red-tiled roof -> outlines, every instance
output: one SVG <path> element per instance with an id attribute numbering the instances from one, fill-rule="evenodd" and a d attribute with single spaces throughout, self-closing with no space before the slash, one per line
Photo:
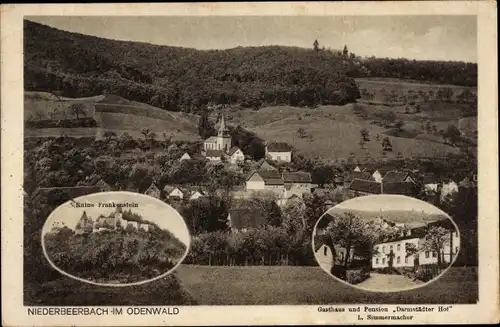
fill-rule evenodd
<path id="1" fill-rule="evenodd" d="M 354 179 L 351 183 L 349 187 L 350 190 L 355 191 L 373 194 L 380 194 L 381 192 L 381 184 L 374 181 L 359 179 Z"/>
<path id="2" fill-rule="evenodd" d="M 237 209 L 230 209 L 229 211 L 230 223 L 231 227 L 240 229 L 243 228 L 257 228 L 267 224 L 267 220 L 266 215 L 262 212 L 253 208 L 239 208 Z"/>

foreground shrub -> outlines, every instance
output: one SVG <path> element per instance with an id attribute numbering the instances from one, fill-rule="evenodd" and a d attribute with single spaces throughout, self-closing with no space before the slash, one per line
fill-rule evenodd
<path id="1" fill-rule="evenodd" d="M 346 281 L 351 284 L 357 284 L 369 278 L 370 276 L 370 271 L 368 267 L 363 267 L 365 268 L 349 270 L 346 273 Z"/>

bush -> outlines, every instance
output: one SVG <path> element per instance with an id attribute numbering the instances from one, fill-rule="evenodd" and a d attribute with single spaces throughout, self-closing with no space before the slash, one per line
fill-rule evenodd
<path id="1" fill-rule="evenodd" d="M 418 267 L 415 273 L 415 278 L 424 282 L 430 281 L 431 280 L 438 276 L 447 266 L 448 265 L 444 264 L 441 267 L 436 264 L 431 264 L 427 265 L 422 265 Z"/>
<path id="2" fill-rule="evenodd" d="M 40 120 L 29 120 L 24 123 L 27 128 L 39 129 L 46 128 L 64 128 L 87 127 L 96 127 L 97 123 L 95 119 L 88 117 L 84 117 L 86 118 L 74 119 L 52 120 L 48 119 Z"/>
<path id="3" fill-rule="evenodd" d="M 369 278 L 370 276 L 370 270 L 368 267 L 364 267 L 360 269 L 347 270 L 346 275 L 346 281 L 351 284 L 357 284 Z"/>
<path id="4" fill-rule="evenodd" d="M 334 265 L 331 269 L 331 274 L 336 277 L 343 280 L 346 280 L 346 270 L 344 266 L 336 265 Z"/>
<path id="5" fill-rule="evenodd" d="M 399 275 L 401 275 L 401 272 L 396 269 L 397 268 L 391 267 L 383 267 L 385 268 L 381 268 L 373 269 L 374 272 L 382 274 Z"/>

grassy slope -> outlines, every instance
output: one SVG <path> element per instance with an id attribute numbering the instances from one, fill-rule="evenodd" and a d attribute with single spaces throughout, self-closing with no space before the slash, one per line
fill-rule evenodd
<path id="1" fill-rule="evenodd" d="M 84 103 L 87 116 L 93 116 L 98 122 L 99 131 L 107 130 L 111 130 L 115 132 L 119 135 L 125 132 L 129 133 L 133 138 L 139 138 L 143 136 L 139 131 L 143 128 L 149 128 L 158 134 L 165 132 L 173 134 L 173 139 L 194 140 L 198 139 L 196 123 L 196 118 L 186 114 L 166 111 L 149 105 L 124 99 L 116 96 L 106 96 L 105 102 L 101 102 L 104 96 L 98 96 L 86 98 L 72 99 L 65 98 L 59 102 L 55 96 L 45 92 L 30 92 L 25 92 L 24 111 L 25 120 L 37 117 L 40 119 L 49 119 L 55 114 L 55 119 L 71 118 L 75 117 L 71 111 L 71 105 L 75 103 Z M 55 136 L 59 135 L 63 132 L 71 136 L 86 136 L 95 135 L 95 129 L 88 128 L 60 129 L 51 128 L 53 129 L 26 130 L 26 136 Z M 95 112 L 94 105 L 99 102 L 111 107 L 115 104 L 134 107 L 135 111 L 141 114 L 133 114 L 113 112 Z M 154 113 L 159 111 L 162 115 L 162 119 L 147 117 L 145 115 Z M 161 138 L 160 134 L 157 138 Z"/>
<path id="2" fill-rule="evenodd" d="M 61 305 L 65 306 L 98 305 L 184 305 L 195 304 L 195 301 L 190 294 L 179 281 L 177 276 L 174 274 L 156 281 L 141 285 L 126 287 L 104 287 L 84 283 L 65 277 L 36 286 L 29 284 L 25 284 L 24 305 Z"/>
<path id="3" fill-rule="evenodd" d="M 261 137 L 267 140 L 282 141 L 290 143 L 301 152 L 311 155 L 331 159 L 347 159 L 352 151 L 360 159 L 370 156 L 374 158 L 381 158 L 381 148 L 382 134 L 379 141 L 375 140 L 375 135 L 383 133 L 386 129 L 369 123 L 356 117 L 352 110 L 352 105 L 345 106 L 326 106 L 315 109 L 283 107 L 270 107 L 257 111 L 247 110 L 240 113 L 234 113 L 231 123 L 240 123 L 256 133 Z M 405 157 L 421 156 L 438 156 L 450 152 L 458 151 L 450 146 L 425 140 L 412 139 L 396 137 L 390 137 L 393 148 L 393 154 L 389 153 L 388 157 L 395 157 L 398 151 Z M 361 128 L 366 128 L 372 136 L 372 141 L 366 143 L 363 150 L 358 144 Z M 299 138 L 296 131 L 302 127 L 312 138 Z"/>
<path id="4" fill-rule="evenodd" d="M 395 157 L 399 151 L 404 157 L 427 156 L 440 156 L 447 153 L 454 153 L 459 150 L 444 144 L 440 136 L 423 133 L 419 126 L 428 120 L 439 129 L 445 129 L 450 123 L 458 126 L 462 107 L 467 104 L 448 103 L 431 98 L 426 102 L 420 102 L 421 113 L 405 113 L 405 106 L 396 104 L 392 106 L 361 104 L 341 106 L 321 106 L 315 109 L 291 107 L 287 106 L 268 107 L 257 111 L 251 110 L 232 111 L 228 113 L 230 122 L 234 124 L 240 124 L 250 129 L 266 140 L 282 141 L 290 143 L 300 151 L 312 155 L 332 159 L 347 159 L 352 151 L 358 159 L 369 157 L 376 158 L 381 158 L 381 140 L 386 129 L 369 123 L 376 113 L 392 111 L 397 119 L 404 121 L 408 137 L 390 137 L 394 152 L 388 153 L 388 157 Z M 411 89 L 415 93 L 421 90 L 427 93 L 431 90 L 435 93 L 444 86 L 427 83 L 393 79 L 378 78 L 356 79 L 360 90 L 365 88 L 370 92 L 375 94 L 375 101 L 383 102 L 382 87 L 389 93 L 395 91 L 398 96 L 408 96 Z M 365 144 L 365 150 L 358 145 L 361 128 L 366 128 L 372 136 L 372 141 Z M 369 118 L 365 121 L 357 117 L 353 111 L 353 106 L 359 106 L 365 109 Z M 456 86 L 448 86 L 452 89 L 454 98 L 463 91 L 466 87 Z M 299 138 L 296 131 L 302 127 L 311 137 Z M 381 134 L 380 141 L 376 141 L 375 134 Z M 476 88 L 468 88 L 474 93 Z M 468 128 L 474 124 L 467 124 Z"/>
<path id="5" fill-rule="evenodd" d="M 403 303 L 412 304 L 453 303 L 475 303 L 478 295 L 477 274 L 474 268 L 452 268 L 436 281 L 423 288 L 403 292 L 385 293 L 366 292 L 344 284 L 331 277 L 318 267 L 262 267 L 258 266 L 246 267 L 225 267 L 182 265 L 176 270 L 182 282 L 200 305 L 270 305 L 301 304 L 346 304 L 355 303 L 378 304 L 392 304 Z"/>

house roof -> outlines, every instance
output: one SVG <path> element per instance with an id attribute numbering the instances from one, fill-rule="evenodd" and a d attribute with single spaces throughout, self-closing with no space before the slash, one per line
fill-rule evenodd
<path id="1" fill-rule="evenodd" d="M 208 157 L 222 157 L 223 153 L 223 151 L 219 150 L 207 150 L 205 156 Z"/>
<path id="2" fill-rule="evenodd" d="M 153 182 L 146 190 L 146 191 L 151 189 L 155 190 L 153 189 L 159 190 L 159 187 Z"/>
<path id="3" fill-rule="evenodd" d="M 259 170 L 263 171 L 266 170 L 278 170 L 270 164 L 265 160 L 264 160 L 260 163 L 259 168 Z"/>
<path id="4" fill-rule="evenodd" d="M 373 181 L 373 179 L 372 175 L 368 172 L 361 172 L 353 171 L 347 174 L 346 175 L 345 180 L 350 181 L 357 179 L 364 180 Z"/>
<path id="5" fill-rule="evenodd" d="M 211 136 L 204 141 L 206 143 L 213 143 L 217 142 L 217 137 L 215 136 Z"/>
<path id="6" fill-rule="evenodd" d="M 349 187 L 350 190 L 355 191 L 368 193 L 375 194 L 380 194 L 381 192 L 381 184 L 374 181 L 361 179 L 353 179 Z"/>
<path id="7" fill-rule="evenodd" d="M 235 228 L 257 228 L 267 223 L 266 217 L 264 213 L 254 208 L 237 208 L 229 210 L 229 214 L 231 226 Z"/>
<path id="8" fill-rule="evenodd" d="M 292 147 L 287 143 L 283 142 L 272 142 L 267 145 L 267 151 L 272 152 L 290 152 L 292 151 Z"/>
<path id="9" fill-rule="evenodd" d="M 284 182 L 293 183 L 311 183 L 312 179 L 311 178 L 311 174 L 307 172 L 303 172 L 299 171 L 300 172 L 284 172 L 282 175 Z"/>
<path id="10" fill-rule="evenodd" d="M 366 172 L 367 172 L 373 175 L 374 172 L 377 171 L 383 176 L 388 172 L 392 170 L 389 168 L 383 167 L 371 166 L 367 166 L 366 168 L 361 171 Z"/>
<path id="11" fill-rule="evenodd" d="M 409 183 L 401 182 L 393 183 L 383 182 L 383 193 L 386 194 L 394 194 L 409 195 L 413 194 L 415 189 L 413 184 Z"/>
<path id="12" fill-rule="evenodd" d="M 402 182 L 409 176 L 409 172 L 390 171 L 386 173 L 383 178 L 384 183 L 393 183 Z"/>
<path id="13" fill-rule="evenodd" d="M 266 171 L 258 171 L 257 173 L 261 176 L 265 183 L 265 184 L 272 185 L 282 185 L 285 183 L 284 182 L 281 175 L 280 175 L 278 171 L 270 170 Z"/>
<path id="14" fill-rule="evenodd" d="M 99 181 L 97 181 L 94 185 L 94 186 L 101 187 L 109 188 L 110 187 L 109 184 L 106 183 L 103 179 L 99 179 Z"/>
<path id="15" fill-rule="evenodd" d="M 237 151 L 240 150 L 238 147 L 234 146 L 229 150 L 228 154 L 231 156 Z"/>

